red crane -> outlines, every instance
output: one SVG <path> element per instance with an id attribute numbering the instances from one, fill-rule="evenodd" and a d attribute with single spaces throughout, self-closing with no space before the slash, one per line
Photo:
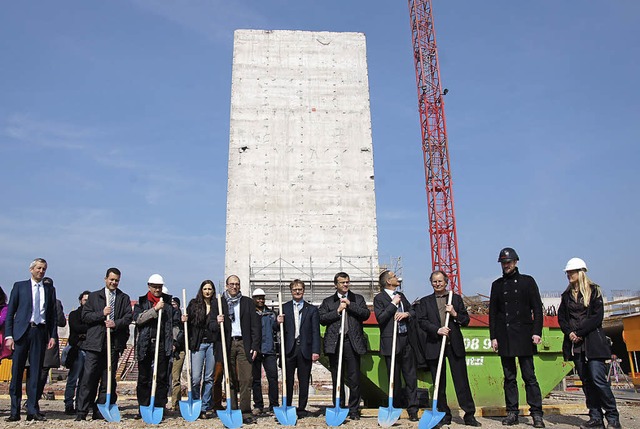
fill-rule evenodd
<path id="1" fill-rule="evenodd" d="M 450 289 L 459 294 L 462 292 L 460 280 L 457 237 L 447 136 L 443 96 L 448 91 L 442 92 L 431 0 L 409 0 L 409 5 L 418 97 L 418 106 L 422 136 L 422 144 L 426 182 L 426 191 L 428 203 L 429 230 L 433 271 L 439 269 L 448 274 Z"/>

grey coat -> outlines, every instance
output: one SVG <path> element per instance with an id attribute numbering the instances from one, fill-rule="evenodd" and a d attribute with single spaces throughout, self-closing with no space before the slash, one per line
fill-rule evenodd
<path id="1" fill-rule="evenodd" d="M 367 353 L 367 342 L 363 330 L 363 322 L 369 318 L 371 313 L 367 306 L 363 296 L 349 291 L 347 297 L 351 304 L 347 308 L 348 329 L 347 333 L 354 350 L 360 355 Z M 320 323 L 326 327 L 324 339 L 324 354 L 335 354 L 340 335 L 341 315 L 337 310 L 341 303 L 336 292 L 330 296 L 324 299 L 319 308 Z"/>

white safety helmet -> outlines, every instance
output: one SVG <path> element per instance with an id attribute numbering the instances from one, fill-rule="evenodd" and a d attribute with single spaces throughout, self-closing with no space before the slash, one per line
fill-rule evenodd
<path id="1" fill-rule="evenodd" d="M 585 262 L 583 259 L 575 257 L 576 258 L 571 258 L 567 263 L 564 269 L 564 273 L 565 272 L 573 270 L 582 270 L 587 271 L 587 267 Z"/>
<path id="2" fill-rule="evenodd" d="M 259 288 L 256 288 L 252 293 L 252 297 L 259 296 L 264 296 L 266 295 L 263 289 Z"/>
<path id="3" fill-rule="evenodd" d="M 162 289 L 162 293 L 164 294 L 168 294 L 169 292 L 168 288 L 165 286 L 163 286 Z"/>
<path id="4" fill-rule="evenodd" d="M 158 274 L 154 274 L 150 276 L 148 280 L 148 284 L 159 284 L 164 285 L 164 281 L 162 276 Z"/>

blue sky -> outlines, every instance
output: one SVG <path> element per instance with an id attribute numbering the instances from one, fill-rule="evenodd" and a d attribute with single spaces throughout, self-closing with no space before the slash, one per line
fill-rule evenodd
<path id="1" fill-rule="evenodd" d="M 13 282 L 28 277 L 28 262 L 35 257 L 45 257 L 67 311 L 76 306 L 79 291 L 102 287 L 105 268 L 118 265 L 123 271 L 121 288 L 134 297 L 144 293 L 146 280 L 154 271 L 162 274 L 173 294 L 185 286 L 192 297 L 202 279 L 211 278 L 217 283 L 223 278 L 232 43 L 234 29 L 287 29 L 365 32 L 367 40 L 376 182 L 380 259 L 402 256 L 404 288 L 411 299 L 430 292 L 426 201 L 408 9 L 406 1 L 337 0 L 313 1 L 186 0 L 4 1 L 0 15 L 0 187 L 0 284 L 8 293 Z M 639 33 L 640 3 L 634 0 L 588 2 L 444 1 L 433 1 L 443 86 L 450 90 L 445 100 L 458 231 L 463 293 L 488 295 L 491 281 L 501 274 L 496 256 L 501 247 L 514 246 L 521 256 L 520 271 L 534 275 L 543 291 L 561 291 L 567 283 L 561 268 L 574 255 L 586 259 L 591 277 L 606 290 L 640 288 L 631 268 L 637 263 L 638 226 L 638 174 L 640 123 L 640 52 Z"/>

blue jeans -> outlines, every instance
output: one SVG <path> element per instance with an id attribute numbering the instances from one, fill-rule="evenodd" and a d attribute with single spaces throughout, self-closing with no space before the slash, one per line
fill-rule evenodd
<path id="1" fill-rule="evenodd" d="M 74 397 L 76 397 L 76 390 L 78 382 L 81 378 L 83 373 L 84 368 L 85 356 L 85 351 L 79 349 L 77 357 L 72 367 L 69 371 L 64 395 L 64 403 L 66 408 L 77 408 L 74 403 Z"/>
<path id="2" fill-rule="evenodd" d="M 197 352 L 191 352 L 191 359 L 192 381 L 192 391 L 193 399 L 202 399 L 202 410 L 207 411 L 213 409 L 212 398 L 213 377 L 215 365 L 214 348 L 214 343 L 202 343 Z"/>
<path id="3" fill-rule="evenodd" d="M 619 420 L 619 414 L 616 405 L 616 400 L 611 390 L 609 381 L 607 379 L 607 366 L 603 359 L 593 359 L 586 361 L 583 353 L 574 355 L 574 363 L 579 376 L 583 384 L 583 389 L 586 401 L 586 405 L 589 410 L 589 416 L 594 419 L 603 420 L 603 409 L 607 420 L 610 422 Z"/>

